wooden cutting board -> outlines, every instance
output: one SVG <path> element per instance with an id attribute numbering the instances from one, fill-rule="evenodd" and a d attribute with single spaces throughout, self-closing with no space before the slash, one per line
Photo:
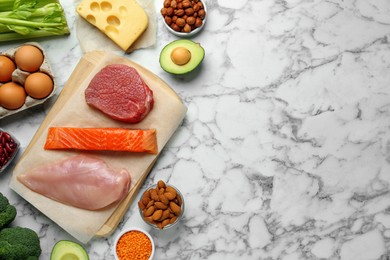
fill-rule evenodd
<path id="1" fill-rule="evenodd" d="M 124 57 L 118 56 L 108 52 L 94 51 L 84 55 L 74 70 L 59 96 L 16 165 L 10 183 L 10 187 L 44 214 L 81 242 L 86 243 L 94 236 L 108 236 L 114 231 L 133 201 L 157 159 L 159 154 L 181 123 L 186 113 L 187 109 L 177 94 L 162 80 L 150 71 Z M 105 160 L 108 165 L 114 168 L 125 168 L 132 174 L 132 184 L 128 196 L 119 204 L 101 211 L 90 211 L 79 209 L 59 203 L 31 191 L 17 180 L 18 175 L 38 165 L 52 163 L 80 152 L 73 151 L 49 151 L 43 149 L 47 134 L 48 128 L 53 126 L 80 127 L 123 127 L 137 129 L 149 129 L 153 128 L 157 130 L 158 155 L 110 152 L 90 152 L 95 156 Z M 126 64 L 135 68 L 143 79 L 153 92 L 154 106 L 152 110 L 144 120 L 136 124 L 130 124 L 116 121 L 106 116 L 99 111 L 88 106 L 85 101 L 84 91 L 95 74 L 108 64 Z"/>

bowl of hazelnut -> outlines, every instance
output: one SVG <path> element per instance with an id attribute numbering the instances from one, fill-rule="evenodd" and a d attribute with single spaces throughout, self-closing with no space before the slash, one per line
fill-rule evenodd
<path id="1" fill-rule="evenodd" d="M 201 0 L 164 0 L 164 5 L 160 12 L 163 18 L 165 27 L 173 34 L 180 37 L 189 37 L 194 35 L 198 33 L 202 30 L 204 26 L 206 21 L 207 13 L 205 2 Z"/>

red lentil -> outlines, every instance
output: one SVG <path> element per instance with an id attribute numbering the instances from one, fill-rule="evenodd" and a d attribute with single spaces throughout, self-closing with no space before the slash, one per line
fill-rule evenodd
<path id="1" fill-rule="evenodd" d="M 139 231 L 129 231 L 122 235 L 119 239 L 116 248 L 117 255 L 120 260 L 148 260 L 152 252 L 152 244 L 148 236 L 143 233 Z"/>

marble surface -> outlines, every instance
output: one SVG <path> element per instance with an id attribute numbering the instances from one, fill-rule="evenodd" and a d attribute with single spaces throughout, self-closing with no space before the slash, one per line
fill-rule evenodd
<path id="1" fill-rule="evenodd" d="M 163 46 L 176 38 L 165 29 L 159 17 L 158 24 L 158 39 L 155 46 L 126 55 L 152 71 L 166 81 L 183 99 L 188 108 L 185 120 L 163 152 L 141 190 L 161 179 L 180 188 L 185 195 L 186 211 L 182 223 L 174 229 L 162 232 L 151 230 L 141 220 L 134 203 L 112 236 L 105 238 L 95 238 L 86 245 L 91 259 L 113 259 L 113 244 L 115 236 L 126 227 L 136 226 L 149 230 L 156 243 L 155 259 L 275 259 L 286 260 L 301 259 L 382 260 L 390 258 L 390 4 L 387 0 L 324 1 L 276 0 L 208 0 L 208 22 L 201 34 L 193 38 L 205 48 L 206 56 L 200 71 L 192 78 L 179 78 L 168 75 L 159 67 L 158 56 Z M 7 171 L 0 178 L 1 191 L 7 195 L 18 210 L 17 224 L 28 226 L 39 233 L 43 250 L 41 259 L 49 259 L 51 248 L 57 240 L 72 238 L 8 188 L 11 171 Z M 72 31 L 69 37 L 38 40 L 46 49 L 60 86 L 64 85 L 82 55 L 76 36 L 74 4 L 70 1 L 62 1 Z M 26 147 L 54 101 L 50 101 L 41 106 L 0 121 L 0 126 L 16 135 L 21 140 L 22 150 Z M 1 51 L 16 43 L 0 44 Z M 163 3 L 155 0 L 157 11 Z"/>

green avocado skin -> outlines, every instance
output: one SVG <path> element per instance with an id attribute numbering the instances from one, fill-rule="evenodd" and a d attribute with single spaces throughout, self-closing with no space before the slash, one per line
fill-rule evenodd
<path id="1" fill-rule="evenodd" d="M 171 42 L 165 46 L 162 50 L 160 54 L 159 62 L 162 69 L 167 72 L 171 74 L 178 75 L 182 75 L 191 72 L 197 68 L 202 62 L 205 56 L 205 50 L 200 44 L 193 41 L 189 39 L 182 39 L 176 40 Z M 177 65 L 172 61 L 171 56 L 172 51 L 178 47 L 183 47 L 189 50 L 191 54 L 191 59 L 187 64 L 183 65 Z"/>
<path id="2" fill-rule="evenodd" d="M 66 240 L 61 240 L 57 242 L 53 248 L 51 253 L 50 260 L 72 259 L 85 260 L 89 260 L 89 257 L 87 253 L 83 247 L 79 244 L 75 242 Z"/>

